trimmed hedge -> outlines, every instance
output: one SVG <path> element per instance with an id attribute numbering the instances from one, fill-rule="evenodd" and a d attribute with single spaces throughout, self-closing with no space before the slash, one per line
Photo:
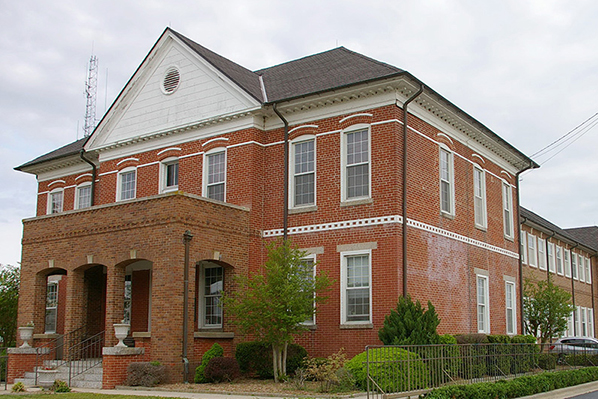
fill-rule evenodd
<path id="1" fill-rule="evenodd" d="M 425 388 L 429 382 L 428 369 L 424 362 L 418 354 L 400 348 L 392 347 L 370 349 L 370 363 L 369 367 L 370 375 L 384 392 L 398 392 Z M 344 367 L 354 375 L 357 386 L 363 389 L 367 389 L 367 373 L 366 366 L 367 352 L 362 352 L 351 359 Z M 409 359 L 409 362 L 401 362 L 399 361 Z"/>
<path id="2" fill-rule="evenodd" d="M 225 357 L 215 357 L 210 360 L 204 371 L 205 378 L 211 381 L 219 383 L 225 381 L 231 382 L 241 377 L 241 371 L 237 361 L 235 358 Z"/>
<path id="3" fill-rule="evenodd" d="M 235 357 L 238 362 L 242 373 L 247 374 L 253 374 L 263 379 L 270 379 L 274 377 L 273 371 L 272 350 L 271 345 L 261 342 L 254 341 L 250 342 L 244 342 L 237 345 L 235 352 Z M 307 351 L 301 346 L 297 344 L 289 344 L 287 351 L 287 374 L 292 375 L 297 369 L 301 367 L 304 360 L 307 356 Z"/>
<path id="4" fill-rule="evenodd" d="M 133 362 L 127 368 L 127 377 L 124 385 L 133 386 L 153 387 L 166 380 L 166 367 L 156 362 Z"/>
<path id="5" fill-rule="evenodd" d="M 512 380 L 501 380 L 495 383 L 488 382 L 465 385 L 458 385 L 448 386 L 436 389 L 425 395 L 425 399 L 488 399 L 503 398 L 505 399 L 516 398 L 554 390 L 598 380 L 598 367 L 589 367 L 584 369 L 549 372 L 537 375 L 519 377 Z"/>

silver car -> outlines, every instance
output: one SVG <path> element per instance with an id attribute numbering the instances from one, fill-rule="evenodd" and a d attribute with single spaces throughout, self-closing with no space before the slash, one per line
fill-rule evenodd
<path id="1" fill-rule="evenodd" d="M 549 353 L 578 354 L 598 354 L 598 339 L 587 337 L 566 337 L 558 339 L 555 343 L 549 345 Z"/>

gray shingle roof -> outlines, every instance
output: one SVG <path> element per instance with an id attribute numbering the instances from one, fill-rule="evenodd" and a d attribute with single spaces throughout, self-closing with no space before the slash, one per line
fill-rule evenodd
<path id="1" fill-rule="evenodd" d="M 84 145 L 88 138 L 85 137 L 66 145 L 32 160 L 14 168 L 16 170 L 22 171 L 26 167 L 52 160 L 60 158 L 79 154 Z"/>
<path id="2" fill-rule="evenodd" d="M 579 243 L 595 251 L 598 251 L 598 241 L 594 241 L 594 243 L 580 239 L 578 235 L 572 234 L 569 230 L 561 228 L 547 220 L 535 213 L 523 207 L 520 207 L 520 215 L 522 219 L 521 222 L 524 223 L 524 220 L 528 220 L 533 223 L 539 226 L 544 228 L 550 232 L 553 232 L 560 236 L 569 240 L 573 242 Z"/>
<path id="3" fill-rule="evenodd" d="M 598 226 L 589 226 L 585 227 L 571 228 L 565 229 L 568 233 L 575 237 L 581 242 L 585 245 L 593 248 L 598 251 Z"/>

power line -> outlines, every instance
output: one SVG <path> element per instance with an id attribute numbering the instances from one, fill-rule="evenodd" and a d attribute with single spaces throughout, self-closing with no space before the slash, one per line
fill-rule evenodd
<path id="1" fill-rule="evenodd" d="M 560 137 L 556 140 L 549 144 L 530 156 L 530 157 L 541 156 L 550 149 L 550 148 L 566 138 L 591 120 L 597 116 L 598 116 L 598 112 L 597 112 L 580 124 L 573 129 L 568 132 L 564 135 Z"/>

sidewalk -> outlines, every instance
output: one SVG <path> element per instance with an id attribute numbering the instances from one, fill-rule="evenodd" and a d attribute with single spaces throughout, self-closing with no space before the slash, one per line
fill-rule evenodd
<path id="1" fill-rule="evenodd" d="M 74 388 L 72 392 L 100 393 L 98 394 L 117 395 L 148 396 L 172 398 L 199 399 L 286 399 L 294 396 L 276 396 L 263 394 L 249 395 L 206 393 L 198 393 L 175 391 L 169 391 L 146 389 L 115 389 L 109 390 Z M 521 399 L 564 399 L 598 390 L 598 381 L 588 383 L 520 398 Z M 10 383 L 6 391 L 0 385 L 0 395 L 7 394 L 11 394 L 12 385 Z M 32 393 L 42 391 L 38 388 L 28 388 L 28 392 Z M 367 398 L 365 394 L 354 396 L 354 398 Z M 598 398 L 598 391 L 595 396 Z"/>

